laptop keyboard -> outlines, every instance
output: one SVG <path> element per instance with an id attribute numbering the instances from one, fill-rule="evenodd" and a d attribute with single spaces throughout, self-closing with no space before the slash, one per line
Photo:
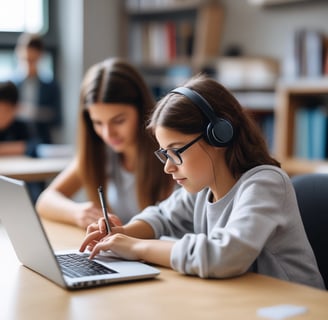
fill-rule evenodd
<path id="1" fill-rule="evenodd" d="M 117 272 L 104 266 L 94 261 L 89 259 L 85 256 L 72 253 L 74 254 L 61 254 L 56 256 L 59 263 L 64 274 L 69 277 L 73 278 L 78 277 L 98 275 L 109 274 L 115 273 Z"/>

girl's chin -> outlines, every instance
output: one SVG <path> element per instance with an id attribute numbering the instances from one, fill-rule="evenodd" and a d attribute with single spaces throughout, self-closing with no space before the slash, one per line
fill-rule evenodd
<path id="1" fill-rule="evenodd" d="M 123 152 L 124 150 L 125 149 L 123 144 L 115 144 L 117 145 L 110 144 L 109 146 L 114 152 L 119 153 Z"/>
<path id="2" fill-rule="evenodd" d="M 178 184 L 182 187 L 188 192 L 192 194 L 196 193 L 200 191 L 201 191 L 201 189 L 189 186 L 187 185 L 189 184 Z"/>
<path id="3" fill-rule="evenodd" d="M 190 184 L 186 183 L 182 184 L 178 184 L 188 192 L 192 194 L 194 194 L 203 190 L 205 188 L 201 188 L 198 186 L 199 187 L 195 186 L 191 186 Z"/>

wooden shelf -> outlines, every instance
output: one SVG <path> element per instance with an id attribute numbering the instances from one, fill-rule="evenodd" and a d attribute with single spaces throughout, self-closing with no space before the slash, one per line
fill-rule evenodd
<path id="1" fill-rule="evenodd" d="M 293 158 L 288 158 L 287 160 L 283 161 L 282 166 L 283 169 L 290 175 L 295 175 L 307 173 L 328 173 L 328 162 L 326 161 L 314 161 L 301 159 Z"/>
<path id="2" fill-rule="evenodd" d="M 301 144 L 307 141 L 301 141 L 299 136 L 296 136 L 296 122 L 297 112 L 302 108 L 314 108 L 312 101 L 318 101 L 327 109 L 328 97 L 328 77 L 324 77 L 319 79 L 301 79 L 291 82 L 281 82 L 277 87 L 277 106 L 275 110 L 275 143 L 274 152 L 276 157 L 282 164 L 285 169 L 290 175 L 314 172 L 328 172 L 328 159 L 326 158 L 317 160 L 317 159 L 298 157 L 295 150 L 295 145 L 297 141 Z"/>
<path id="3" fill-rule="evenodd" d="M 181 83 L 202 70 L 213 59 L 218 57 L 221 37 L 223 17 L 223 7 L 216 1 L 209 0 L 205 1 L 197 0 L 186 1 L 178 0 L 158 3 L 154 1 L 142 2 L 129 0 L 125 1 L 124 17 L 125 43 L 123 51 L 123 55 L 141 70 L 146 80 L 155 91 L 165 92 L 170 89 L 166 86 L 170 82 L 173 88 L 177 82 Z M 190 69 L 186 73 L 186 68 Z M 155 83 L 151 83 L 155 79 Z"/>

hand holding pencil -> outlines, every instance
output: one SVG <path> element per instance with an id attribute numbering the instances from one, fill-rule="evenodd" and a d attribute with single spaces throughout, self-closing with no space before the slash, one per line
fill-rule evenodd
<path id="1" fill-rule="evenodd" d="M 98 192 L 103 214 L 103 218 L 99 219 L 98 222 L 90 224 L 87 228 L 87 233 L 86 237 L 81 246 L 80 251 L 83 252 L 87 246 L 90 251 L 93 247 L 94 246 L 108 235 L 113 232 L 112 227 L 121 227 L 122 223 L 118 217 L 112 214 L 108 214 L 107 212 L 103 190 L 102 186 L 98 186 Z"/>

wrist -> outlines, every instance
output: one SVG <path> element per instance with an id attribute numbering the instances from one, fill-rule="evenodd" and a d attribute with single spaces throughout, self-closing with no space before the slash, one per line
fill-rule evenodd
<path id="1" fill-rule="evenodd" d="M 136 241 L 133 247 L 133 252 L 134 250 L 135 254 L 138 258 L 138 260 L 147 261 L 148 261 L 147 257 L 147 253 L 149 248 L 149 241 L 140 239 L 136 239 Z"/>
<path id="2" fill-rule="evenodd" d="M 116 227 L 112 227 L 111 230 L 112 233 L 115 234 L 119 233 L 122 234 L 126 235 L 125 227 L 121 226 L 114 226 Z"/>

